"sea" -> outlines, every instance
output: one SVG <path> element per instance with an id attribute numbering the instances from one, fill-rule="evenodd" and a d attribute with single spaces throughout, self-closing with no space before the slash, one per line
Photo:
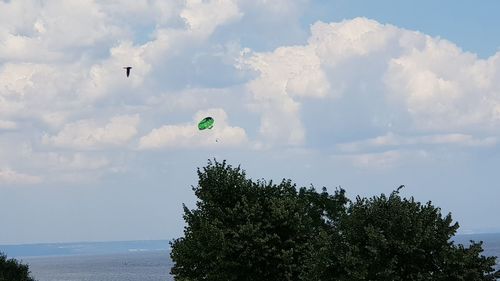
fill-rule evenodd
<path id="1" fill-rule="evenodd" d="M 32 275 L 37 281 L 141 281 L 167 281 L 174 280 L 169 273 L 172 265 L 167 251 L 157 251 L 153 252 L 135 252 L 115 254 L 86 255 L 78 256 L 33 257 L 27 258 L 23 258 L 23 262 L 29 264 Z"/>
<path id="2" fill-rule="evenodd" d="M 23 245 L 0 245 L 0 251 L 6 253 L 8 257 L 13 257 L 29 265 L 33 277 L 39 281 L 169 281 L 174 280 L 170 273 L 172 262 L 169 255 L 169 243 L 165 240 L 149 241 L 88 242 L 78 243 L 27 244 Z M 500 257 L 500 232 L 491 234 L 478 234 L 458 235 L 453 238 L 455 243 L 467 245 L 471 241 L 483 241 L 484 255 Z M 496 269 L 500 269 L 500 265 L 497 261 Z"/>
<path id="3" fill-rule="evenodd" d="M 4 252 L 9 258 L 13 257 L 28 265 L 32 276 L 38 281 L 167 281 L 174 280 L 170 273 L 172 262 L 170 258 L 169 244 L 167 240 L 156 240 L 152 241 L 129 241 L 95 242 L 65 243 L 11 245 L 0 246 L 0 251 Z"/>

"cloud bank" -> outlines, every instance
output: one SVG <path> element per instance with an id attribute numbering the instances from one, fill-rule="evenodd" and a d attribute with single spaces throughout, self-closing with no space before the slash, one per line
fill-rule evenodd
<path id="1" fill-rule="evenodd" d="M 4 182 L 43 183 L 43 175 L 60 167 L 70 175 L 96 170 L 96 177 L 123 165 L 120 152 L 138 156 L 146 151 L 214 149 L 267 150 L 295 147 L 346 158 L 358 163 L 394 163 L 410 154 L 432 153 L 434 146 L 453 145 L 472 149 L 496 146 L 500 124 L 500 52 L 483 60 L 444 39 L 364 18 L 357 18 L 331 23 L 317 22 L 304 32 L 309 38 L 297 44 L 289 44 L 290 38 L 280 37 L 284 43 L 267 49 L 244 31 L 249 25 L 290 26 L 297 29 L 301 8 L 308 2 L 258 1 L 231 0 L 147 1 L 127 1 L 102 3 L 93 1 L 71 2 L 46 1 L 0 1 L 0 132 L 4 138 L 0 145 L 5 151 L 26 148 L 21 162 L 14 153 L 4 153 L 2 178 Z M 196 123 L 205 116 L 215 117 L 216 125 L 213 130 L 199 132 Z M 275 16 L 269 21 L 253 16 L 258 12 Z M 123 65 L 133 67 L 129 79 L 124 76 Z M 263 27 L 261 41 L 268 37 Z"/>

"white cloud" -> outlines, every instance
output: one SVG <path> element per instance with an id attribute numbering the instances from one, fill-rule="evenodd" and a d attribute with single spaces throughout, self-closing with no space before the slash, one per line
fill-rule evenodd
<path id="1" fill-rule="evenodd" d="M 87 155 L 83 153 L 75 153 L 70 155 L 66 155 L 57 153 L 49 153 L 44 156 L 47 165 L 54 167 L 55 169 L 59 169 L 76 171 L 87 170 L 94 170 L 101 169 L 108 166 L 110 164 L 109 160 L 102 156 L 94 157 Z"/>
<path id="2" fill-rule="evenodd" d="M 53 49 L 81 48 L 91 46 L 105 40 L 117 37 L 119 31 L 116 25 L 110 25 L 106 14 L 101 11 L 100 5 L 93 1 L 68 1 L 62 2 L 53 0 L 44 2 L 42 13 L 40 13 L 40 17 L 34 25 L 44 38 L 50 39 L 46 43 L 48 48 Z"/>
<path id="3" fill-rule="evenodd" d="M 48 125 L 51 129 L 61 127 L 65 122 L 67 118 L 70 114 L 68 111 L 55 111 L 53 112 L 43 112 L 40 117 L 42 121 Z"/>
<path id="4" fill-rule="evenodd" d="M 419 149 L 417 150 L 394 149 L 381 152 L 354 153 L 352 154 L 343 154 L 333 155 L 332 157 L 343 162 L 346 162 L 356 167 L 373 170 L 388 169 L 401 165 L 403 163 L 410 163 L 421 160 L 430 160 L 430 155 L 427 151 Z"/>
<path id="5" fill-rule="evenodd" d="M 315 97 L 323 97 L 328 93 L 329 85 L 325 75 L 321 68 L 321 62 L 319 58 L 316 54 L 314 48 L 299 46 L 278 48 L 273 53 L 257 53 L 245 62 L 254 70 L 260 73 L 259 79 L 251 82 L 250 86 L 254 96 L 257 99 L 269 99 L 269 96 L 276 95 L 288 94 L 292 96 Z M 265 86 L 270 86 L 270 89 L 259 89 L 260 84 L 265 84 Z"/>
<path id="6" fill-rule="evenodd" d="M 75 86 L 75 80 L 81 79 L 81 72 L 72 73 L 73 70 L 77 69 L 78 65 L 65 65 L 59 66 L 47 64 L 27 63 L 8 63 L 2 66 L 1 73 L 0 87 L 3 87 L 7 94 L 8 93 L 22 96 L 27 95 L 43 95 L 44 98 L 56 96 L 58 92 L 65 92 Z M 42 88 L 39 90 L 36 88 Z"/>
<path id="7" fill-rule="evenodd" d="M 3 32 L 24 33 L 28 33 L 31 29 L 31 25 L 35 20 L 39 10 L 41 6 L 39 1 L 23 0 L 17 1 L 0 1 L 0 26 Z M 22 13 L 23 17 L 19 17 Z"/>
<path id="8" fill-rule="evenodd" d="M 345 20 L 341 22 L 328 24 L 322 22 L 318 22 L 311 26 L 311 35 L 308 42 L 316 51 L 317 54 L 321 59 L 322 64 L 333 66 L 343 61 L 354 58 L 367 56 L 374 53 L 386 51 L 392 47 L 391 44 L 395 43 L 394 38 L 399 35 L 398 29 L 394 26 L 381 24 L 376 21 L 363 18 L 356 18 L 351 20 Z"/>
<path id="9" fill-rule="evenodd" d="M 194 70 L 199 62 L 192 59 L 202 53 L 214 60 L 227 60 L 219 63 L 231 66 L 226 52 L 235 52 L 218 46 L 227 46 L 226 42 L 208 42 L 209 38 L 219 27 L 239 20 L 243 15 L 237 1 L 216 0 L 210 1 L 159 0 L 115 1 L 69 1 L 62 3 L 53 0 L 43 1 L 0 1 L 0 130 L 10 130 L 2 142 L 3 147 L 17 148 L 19 140 L 27 143 L 31 150 L 20 159 L 13 153 L 3 153 L 2 165 L 20 167 L 45 174 L 49 171 L 61 171 L 61 177 L 81 178 L 77 173 L 85 173 L 84 177 L 94 178 L 98 171 L 108 167 L 115 170 L 124 165 L 118 156 L 110 152 L 116 145 L 126 150 L 138 132 L 151 128 L 152 124 L 158 124 L 168 105 L 168 114 L 178 111 L 193 112 L 201 107 L 199 101 L 192 102 L 174 94 L 190 87 L 192 70 L 186 67 L 180 75 L 178 69 L 188 65 Z M 210 135 L 218 138 L 219 146 L 234 146 L 247 138 L 243 129 L 224 125 L 225 115 L 220 115 L 218 132 Z M 138 117 L 144 113 L 150 122 L 142 129 Z M 133 67 L 131 76 L 126 78 L 122 67 L 128 65 Z M 165 98 L 165 103 L 151 103 L 160 95 Z M 202 106 L 211 107 L 216 101 L 204 101 Z M 92 150 L 103 152 L 101 157 L 92 154 Z M 200 87 L 200 91 L 213 91 Z M 107 116 L 117 116 L 106 121 Z M 171 86 L 173 80 L 178 86 Z"/>
<path id="10" fill-rule="evenodd" d="M 393 147 L 410 146 L 419 147 L 423 145 L 455 145 L 465 147 L 477 147 L 492 146 L 496 145 L 498 141 L 498 137 L 475 138 L 474 136 L 467 134 L 442 134 L 419 136 L 403 136 L 389 132 L 388 134 L 365 140 L 346 143 L 342 143 L 337 145 L 340 151 L 351 152 L 355 152 L 367 150 L 375 148 L 384 148 Z"/>
<path id="11" fill-rule="evenodd" d="M 331 69 L 348 60 L 357 57 L 361 57 L 384 50 L 396 34 L 396 28 L 390 26 L 386 27 L 374 21 L 358 18 L 351 21 L 329 24 L 318 22 L 311 27 L 312 34 L 306 46 L 297 46 L 281 47 L 270 53 L 254 53 L 248 58 L 243 57 L 241 62 L 260 74 L 256 79 L 248 83 L 249 90 L 252 94 L 254 102 L 251 107 L 261 114 L 261 123 L 260 132 L 267 141 L 297 145 L 303 144 L 306 138 L 306 133 L 302 123 L 299 98 L 310 97 L 314 98 L 339 97 L 343 94 L 344 86 L 337 82 L 336 77 L 328 77 L 325 67 Z"/>
<path id="12" fill-rule="evenodd" d="M 0 18 L 9 19 L 2 23 L 4 27 L 3 33 L 0 29 L 0 41 L 4 44 L 0 44 L 0 60 L 35 61 L 42 61 L 59 60 L 73 56 L 85 48 L 90 48 L 118 37 L 121 32 L 119 27 L 108 22 L 108 18 L 100 9 L 100 5 L 93 1 L 67 1 L 63 2 L 50 0 L 41 2 L 37 1 L 11 1 L 7 3 L 2 3 Z M 20 17 L 20 19 L 12 17 Z"/>
<path id="13" fill-rule="evenodd" d="M 97 170 L 109 167 L 112 163 L 108 156 L 110 154 L 104 154 L 100 151 L 95 152 L 89 151 L 82 152 L 64 151 L 48 151 L 35 148 L 29 143 L 24 143 L 16 147 L 16 154 L 21 164 L 22 161 L 29 162 L 33 168 L 34 167 L 43 166 L 45 175 L 47 176 L 53 172 L 55 173 L 56 177 L 66 173 L 72 173 L 76 172 Z"/>
<path id="14" fill-rule="evenodd" d="M 140 119 L 138 115 L 130 115 L 116 116 L 110 119 L 110 122 L 101 127 L 95 120 L 89 119 L 83 120 L 73 123 L 66 124 L 62 130 L 58 134 L 53 136 L 45 135 L 42 141 L 44 144 L 76 149 L 94 149 L 105 146 L 116 145 L 124 145 L 134 137 L 137 133 L 137 128 Z"/>
<path id="15" fill-rule="evenodd" d="M 284 16 L 288 16 L 300 13 L 300 9 L 304 9 L 307 5 L 309 1 L 307 0 L 289 1 L 291 0 L 239 0 L 242 5 L 248 4 L 253 5 L 262 10 L 266 10 L 278 15 Z"/>
<path id="16" fill-rule="evenodd" d="M 186 6 L 180 15 L 186 22 L 190 31 L 203 37 L 205 37 L 213 32 L 217 26 L 224 24 L 230 21 L 239 19 L 242 15 L 235 0 L 210 0 L 206 1 L 200 0 L 186 0 Z"/>
<path id="17" fill-rule="evenodd" d="M 244 128 L 229 126 L 226 112 L 222 109 L 208 109 L 196 113 L 192 123 L 180 125 L 167 125 L 154 129 L 147 135 L 140 138 L 139 149 L 151 149 L 181 147 L 187 148 L 206 147 L 225 147 L 238 146 L 247 142 L 247 137 Z M 200 131 L 197 127 L 197 122 L 208 116 L 215 118 L 214 128 Z"/>
<path id="18" fill-rule="evenodd" d="M 36 184 L 42 182 L 42 178 L 40 177 L 22 173 L 16 171 L 9 168 L 3 168 L 1 169 L 0 170 L 0 183 L 5 184 Z"/>
<path id="19" fill-rule="evenodd" d="M 132 150 L 136 140 L 140 149 L 177 147 L 238 146 L 251 143 L 254 147 L 271 148 L 284 145 L 313 147 L 321 151 L 323 145 L 347 151 L 363 152 L 372 148 L 391 149 L 402 147 L 418 148 L 423 145 L 492 146 L 496 144 L 500 122 L 500 54 L 482 60 L 445 40 L 363 18 L 357 18 L 336 23 L 318 22 L 311 26 L 308 40 L 302 35 L 293 37 L 292 43 L 270 50 L 270 46 L 287 41 L 272 28 L 285 26 L 295 33 L 302 12 L 310 1 L 189 0 L 163 1 L 159 0 L 89 1 L 19 1 L 0 2 L 0 129 L 9 130 L 6 142 L 11 144 L 21 139 L 31 143 L 53 162 L 70 167 L 113 167 L 116 159 L 107 154 L 115 146 Z M 197 116 L 189 123 L 177 124 L 200 109 L 213 107 L 219 110 L 202 114 L 219 114 L 215 130 L 200 132 L 196 128 Z M 85 154 L 76 155 L 82 151 L 99 150 L 105 152 L 102 159 Z M 23 168 L 10 154 L 4 165 Z M 269 45 L 257 43 L 270 35 L 280 39 Z M 226 111 L 239 123 L 238 127 L 228 125 Z M 239 32 L 256 28 L 258 36 L 249 41 L 251 34 Z M 126 65 L 133 66 L 132 75 L 127 78 L 122 68 Z M 149 132 L 137 141 L 137 132 Z M 174 120 L 169 125 L 161 126 L 171 116 Z M 242 55 L 235 64 L 234 59 L 240 50 Z M 252 44 L 262 51 L 249 50 Z"/>
<path id="20" fill-rule="evenodd" d="M 329 84 L 321 68 L 319 59 L 316 55 L 313 48 L 301 46 L 279 48 L 272 53 L 257 53 L 242 62 L 259 73 L 258 78 L 248 83 L 248 88 L 252 95 L 254 103 L 251 108 L 261 114 L 261 122 L 260 133 L 271 142 L 284 142 L 295 145 L 304 143 L 305 134 L 300 115 L 300 105 L 292 97 L 323 97 L 328 93 Z"/>
<path id="21" fill-rule="evenodd" d="M 110 50 L 110 56 L 107 60 L 95 64 L 91 66 L 88 75 L 89 80 L 83 82 L 82 88 L 79 92 L 79 98 L 86 103 L 91 103 L 103 98 L 115 95 L 135 93 L 129 89 L 136 89 L 142 85 L 146 76 L 150 73 L 152 67 L 150 63 L 146 61 L 146 54 L 148 47 L 152 46 L 152 43 L 139 46 L 133 46 L 131 42 L 123 42 Z M 130 77 L 126 78 L 124 66 L 132 66 Z"/>
<path id="22" fill-rule="evenodd" d="M 109 17 L 114 23 L 126 26 L 129 30 L 131 29 L 150 26 L 163 25 L 175 20 L 178 16 L 185 3 L 183 0 L 172 0 L 168 1 L 158 0 L 113 0 L 99 3 L 101 8 Z"/>
<path id="23" fill-rule="evenodd" d="M 58 149 L 53 146 L 45 146 L 41 147 L 37 142 L 21 142 L 17 144 L 2 143 L 0 145 L 10 147 L 14 151 L 2 153 L 0 159 L 8 161 L 1 161 L 0 165 L 8 166 L 7 165 L 23 167 L 38 176 L 43 175 L 43 184 L 57 185 L 63 183 L 87 183 L 99 181 L 103 176 L 116 170 L 121 169 L 127 154 L 125 149 L 121 148 L 112 152 L 104 149 L 98 150 L 90 150 L 86 148 L 78 148 L 79 151 L 75 148 Z"/>
<path id="24" fill-rule="evenodd" d="M 422 47 L 409 49 L 402 55 L 389 60 L 389 68 L 384 78 L 389 92 L 389 97 L 405 107 L 419 129 L 426 129 L 439 131 L 444 129 L 461 130 L 479 129 L 489 131 L 500 128 L 498 109 L 500 105 L 500 83 L 498 83 L 498 75 L 500 68 L 500 55 L 496 54 L 486 60 L 478 59 L 475 55 L 463 52 L 456 46 L 448 41 L 421 35 Z"/>
<path id="25" fill-rule="evenodd" d="M 366 168 L 386 168 L 390 167 L 394 165 L 401 160 L 402 155 L 400 151 L 393 150 L 391 151 L 387 151 L 380 153 L 369 153 L 349 155 L 338 156 L 336 157 L 350 162 L 356 166 Z"/>
<path id="26" fill-rule="evenodd" d="M 77 111 L 82 108 L 81 104 L 77 100 L 77 89 L 83 75 L 76 65 L 62 65 L 58 66 L 45 64 L 31 63 L 7 63 L 0 67 L 0 115 L 10 119 L 23 118 L 33 118 L 33 120 L 38 120 L 51 122 L 47 117 L 55 114 L 59 116 L 59 123 L 63 122 L 68 113 Z"/>
<path id="27" fill-rule="evenodd" d="M 0 120 L 0 130 L 2 129 L 7 130 L 11 129 L 15 129 L 17 128 L 17 124 L 14 122 L 6 120 Z"/>
<path id="28" fill-rule="evenodd" d="M 348 123 L 357 124 L 359 130 L 375 130 L 383 134 L 389 130 L 421 135 L 440 133 L 470 135 L 470 143 L 475 143 L 477 133 L 494 136 L 500 127 L 500 53 L 485 60 L 480 59 L 473 54 L 464 52 L 451 42 L 416 32 L 362 18 L 357 18 L 337 23 L 316 23 L 311 28 L 311 35 L 306 46 L 283 46 L 270 53 L 244 52 L 241 62 L 257 72 L 257 78 L 246 84 L 253 98 L 249 106 L 261 115 L 260 133 L 266 141 L 299 145 L 311 137 L 306 134 L 313 127 L 305 127 L 302 117 L 316 115 L 315 108 L 304 107 L 307 98 L 322 99 L 323 103 L 331 105 L 332 111 L 325 111 L 318 121 L 343 119 Z M 329 128 L 334 135 L 340 133 L 346 128 L 335 121 L 324 129 Z"/>

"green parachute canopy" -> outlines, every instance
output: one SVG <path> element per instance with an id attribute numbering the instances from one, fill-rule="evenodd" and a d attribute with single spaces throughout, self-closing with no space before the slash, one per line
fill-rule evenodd
<path id="1" fill-rule="evenodd" d="M 212 129 L 214 124 L 214 119 L 211 117 L 206 117 L 198 123 L 198 128 L 199 130 Z"/>

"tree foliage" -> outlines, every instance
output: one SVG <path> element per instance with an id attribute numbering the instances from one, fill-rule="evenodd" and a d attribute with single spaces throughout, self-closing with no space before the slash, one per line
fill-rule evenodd
<path id="1" fill-rule="evenodd" d="M 253 181 L 247 178 L 245 172 L 239 167 L 234 168 L 225 162 L 209 161 L 207 166 L 197 171 L 199 179 L 198 184 L 193 190 L 198 199 L 195 209 L 191 210 L 184 205 L 184 218 L 186 225 L 183 236 L 171 242 L 174 265 L 171 271 L 177 281 L 219 280 L 306 281 L 357 280 L 494 280 L 491 274 L 496 258 L 482 256 L 482 244 L 473 242 L 467 247 L 450 242 L 458 227 L 452 220 L 451 215 L 442 216 L 440 209 L 430 203 L 424 204 L 399 196 L 399 189 L 387 197 L 383 194 L 372 198 L 358 198 L 354 201 L 348 200 L 343 189 L 338 189 L 331 195 L 324 189 L 319 193 L 313 188 L 298 188 L 289 180 L 284 180 L 277 184 L 263 180 Z"/>
<path id="2" fill-rule="evenodd" d="M 15 259 L 7 259 L 6 255 L 0 252 L 0 281 L 35 281 L 30 275 L 28 265 L 22 264 Z"/>
<path id="3" fill-rule="evenodd" d="M 179 280 L 297 280 L 305 269 L 303 262 L 304 257 L 312 251 L 311 242 L 318 232 L 324 210 L 329 208 L 330 216 L 335 217 L 343 210 L 342 206 L 346 201 L 343 192 L 337 192 L 332 196 L 324 192 L 319 194 L 312 189 L 301 188 L 299 192 L 291 181 L 283 181 L 278 184 L 262 181 L 255 182 L 248 179 L 240 168 L 234 168 L 224 163 L 210 162 L 208 166 L 198 171 L 199 183 L 193 190 L 199 199 L 196 210 L 190 210 L 184 205 L 184 218 L 187 224 L 184 236 L 172 242 L 172 259 L 176 262 L 171 273 Z"/>
<path id="4" fill-rule="evenodd" d="M 332 235 L 326 237 L 322 242 L 324 246 L 321 251 L 316 251 L 312 262 L 315 266 L 311 273 L 316 281 L 339 280 L 395 280 L 412 280 L 416 281 L 425 280 L 495 280 L 487 274 L 492 272 L 495 264 L 495 257 L 488 257 L 482 256 L 482 244 L 471 241 L 471 246 L 456 245 L 451 240 L 459 226 L 453 222 L 450 214 L 442 216 L 441 211 L 430 202 L 422 204 L 412 199 L 401 198 L 398 191 L 394 191 L 388 198 L 384 194 L 367 199 L 359 197 L 348 206 L 346 214 L 341 220 L 337 230 L 341 235 L 340 239 Z M 324 264 L 326 260 L 335 260 L 335 264 L 330 264 L 332 268 Z"/>

